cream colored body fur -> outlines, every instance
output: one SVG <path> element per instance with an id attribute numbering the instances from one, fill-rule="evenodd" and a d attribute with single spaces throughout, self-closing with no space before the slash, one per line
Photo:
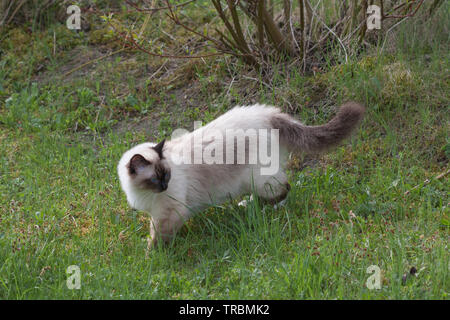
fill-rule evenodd
<path id="1" fill-rule="evenodd" d="M 322 135 L 333 134 L 344 127 L 340 122 L 353 122 L 352 127 L 359 120 L 347 120 L 345 112 L 354 116 L 361 107 L 355 104 L 343 111 L 329 123 L 329 129 L 324 126 L 308 127 L 273 107 L 258 105 L 247 107 L 236 107 L 203 127 L 172 140 L 165 142 L 162 151 L 162 158 L 155 152 L 153 143 L 145 143 L 135 146 L 123 154 L 118 166 L 118 172 L 122 188 L 126 194 L 129 206 L 149 213 L 152 219 L 151 236 L 153 245 L 159 237 L 167 241 L 193 213 L 199 212 L 211 205 L 216 205 L 252 192 L 252 187 L 260 197 L 266 200 L 280 201 L 287 196 L 289 186 L 285 170 L 286 161 L 290 151 L 310 151 L 315 148 L 306 142 L 314 132 L 319 130 Z M 225 137 L 227 129 L 280 129 L 279 160 L 279 168 L 275 173 L 269 176 L 261 174 L 261 164 L 179 164 L 178 148 L 191 142 L 195 134 L 203 136 L 203 148 L 215 137 L 207 137 L 221 132 Z M 169 171 L 171 177 L 164 192 L 154 192 L 138 184 L 139 179 L 146 179 L 154 176 L 153 162 Z M 130 174 L 130 165 L 132 157 L 136 154 L 140 155 L 151 164 L 147 166 L 139 164 L 134 174 Z M 224 144 L 224 154 L 227 146 L 233 149 L 235 141 L 227 138 Z M 252 148 L 240 150 L 234 152 L 252 152 Z M 317 150 L 324 148 L 318 138 Z M 283 124 L 279 128 L 273 127 L 279 123 Z M 304 133 L 306 137 L 295 137 Z M 335 142 L 325 142 L 331 145 Z M 334 120 L 334 127 L 330 127 Z"/>

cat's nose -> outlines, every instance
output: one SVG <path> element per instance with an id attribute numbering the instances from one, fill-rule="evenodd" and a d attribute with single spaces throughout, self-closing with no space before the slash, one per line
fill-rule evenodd
<path id="1" fill-rule="evenodd" d="M 167 181 L 166 183 L 163 179 L 160 184 L 162 191 L 165 191 L 168 187 Z"/>

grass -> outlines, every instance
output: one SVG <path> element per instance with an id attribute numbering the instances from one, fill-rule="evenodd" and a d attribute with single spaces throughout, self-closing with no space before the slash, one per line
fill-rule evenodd
<path id="1" fill-rule="evenodd" d="M 119 57 L 107 58 L 74 73 L 64 82 L 57 80 L 62 68 L 75 58 L 69 55 L 77 45 L 89 50 L 98 48 L 81 37 L 56 27 L 58 37 L 65 39 L 57 55 L 50 60 L 52 32 L 44 30 L 26 38 L 20 53 L 13 54 L 15 37 L 10 36 L 2 46 L 0 87 L 0 299 L 393 299 L 449 299 L 449 241 L 448 176 L 438 180 L 432 178 L 448 169 L 450 146 L 448 135 L 448 73 L 449 63 L 448 36 L 442 33 L 448 14 L 448 6 L 444 6 L 422 42 L 423 31 L 415 25 L 402 26 L 397 35 L 397 46 L 378 55 L 369 52 L 350 61 L 347 65 L 325 66 L 321 73 L 304 77 L 295 71 L 276 73 L 270 87 L 248 78 L 259 78 L 240 65 L 224 58 L 171 63 L 175 73 L 171 79 L 161 75 L 147 84 L 139 71 L 146 66 L 154 73 L 165 61 L 149 62 L 144 55 L 125 53 Z M 336 110 L 332 107 L 350 99 L 363 101 L 369 108 L 361 128 L 352 139 L 329 154 L 304 160 L 309 165 L 299 171 L 302 159 L 295 160 L 290 173 L 291 190 L 285 206 L 278 209 L 253 202 L 246 209 L 237 205 L 237 201 L 212 208 L 190 220 L 171 244 L 155 248 L 146 259 L 145 251 L 149 225 L 148 216 L 129 209 L 117 178 L 116 166 L 122 153 L 134 144 L 167 136 L 176 127 L 192 128 L 192 120 L 209 121 L 238 103 L 263 102 L 281 106 L 309 124 L 326 122 Z M 377 265 L 382 270 L 382 289 L 367 289 L 367 267 Z M 77 264 L 81 271 L 81 290 L 68 290 L 66 268 Z M 401 281 L 413 266 L 419 271 L 415 275 Z M 45 71 L 38 71 L 40 62 L 52 65 Z M 19 74 L 13 65 L 22 65 L 27 72 Z M 22 34 L 20 29 L 14 29 L 12 34 Z"/>

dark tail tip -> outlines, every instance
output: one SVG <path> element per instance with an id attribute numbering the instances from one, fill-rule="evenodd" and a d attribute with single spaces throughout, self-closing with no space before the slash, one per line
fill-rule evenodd
<path id="1" fill-rule="evenodd" d="M 339 119 L 339 122 L 344 123 L 351 125 L 355 125 L 361 121 L 364 116 L 365 112 L 365 108 L 362 104 L 355 102 L 351 101 L 353 102 L 348 102 L 342 105 L 340 108 L 336 117 Z"/>
<path id="2" fill-rule="evenodd" d="M 323 125 L 315 126 L 306 126 L 296 121 L 286 114 L 280 114 L 273 117 L 272 122 L 273 128 L 280 129 L 280 138 L 284 140 L 285 145 L 291 150 L 299 150 L 307 153 L 320 152 L 336 145 L 349 136 L 363 118 L 365 111 L 365 106 L 356 102 L 347 102 L 341 106 L 335 117 L 329 122 Z"/>
<path id="3" fill-rule="evenodd" d="M 355 102 L 347 102 L 341 106 L 335 117 L 329 122 L 321 126 L 307 126 L 304 135 L 305 135 L 306 149 L 315 152 L 320 152 L 335 146 L 350 135 L 358 125 L 365 113 L 365 108 L 362 104 Z"/>

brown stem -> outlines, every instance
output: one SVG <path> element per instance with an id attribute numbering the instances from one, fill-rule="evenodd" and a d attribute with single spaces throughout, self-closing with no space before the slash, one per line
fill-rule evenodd
<path id="1" fill-rule="evenodd" d="M 282 52 L 289 55 L 293 55 L 292 49 L 289 45 L 288 41 L 286 39 L 282 34 L 274 21 L 267 10 L 262 7 L 262 14 L 264 19 L 264 23 L 265 29 L 278 52 Z"/>
<path id="2" fill-rule="evenodd" d="M 288 35 L 291 40 L 289 41 L 288 45 L 292 47 L 292 45 L 295 41 L 293 32 L 291 24 L 291 7 L 290 0 L 283 0 L 284 17 L 284 21 Z"/>
<path id="3" fill-rule="evenodd" d="M 144 9 L 140 8 L 134 3 L 129 0 L 125 0 L 125 2 L 140 12 L 153 11 L 157 11 L 162 10 L 169 9 L 169 6 L 152 8 L 148 8 Z M 170 6 L 173 8 L 178 8 L 186 5 L 195 1 L 197 0 L 190 0 L 183 3 Z"/>
<path id="4" fill-rule="evenodd" d="M 300 36 L 301 56 L 302 59 L 304 57 L 305 45 L 305 11 L 304 0 L 299 0 L 300 20 L 300 27 L 301 31 Z"/>
<path id="5" fill-rule="evenodd" d="M 245 52 L 245 47 L 242 47 L 240 40 L 234 29 L 229 21 L 226 16 L 221 6 L 220 1 L 221 0 L 212 0 L 212 2 L 215 7 L 217 12 L 218 12 L 219 16 L 224 23 L 226 27 L 230 33 L 236 44 L 236 48 L 243 52 Z"/>
<path id="6" fill-rule="evenodd" d="M 385 17 L 384 12 L 384 0 L 380 0 L 380 6 L 381 20 L 384 20 Z"/>
<path id="7" fill-rule="evenodd" d="M 360 34 L 360 38 L 359 39 L 358 44 L 361 44 L 365 37 L 365 36 L 367 29 L 367 23 L 363 24 Z M 362 7 L 363 12 L 363 16 L 365 16 L 367 11 L 368 6 L 368 2 L 369 1 L 365 0 Z"/>
<path id="8" fill-rule="evenodd" d="M 265 5 L 265 1 L 258 1 L 257 12 L 256 22 L 257 26 L 257 33 L 259 44 L 260 51 L 261 50 L 263 50 L 265 45 L 264 38 L 264 33 L 263 14 L 264 7 Z"/>
<path id="9" fill-rule="evenodd" d="M 246 41 L 245 40 L 239 20 L 239 18 L 237 14 L 236 8 L 233 2 L 233 0 L 227 0 L 228 6 L 231 13 L 232 18 L 235 29 L 236 35 L 238 39 L 240 44 L 244 49 L 245 53 L 249 53 L 251 51 L 250 50 Z"/>
<path id="10" fill-rule="evenodd" d="M 413 17 L 417 12 L 424 2 L 424 0 L 420 0 L 419 4 L 418 4 L 413 12 L 403 15 L 392 15 L 383 17 L 386 19 L 391 18 L 393 18 L 400 19 L 408 17 Z M 412 6 L 412 3 L 411 4 Z"/>

